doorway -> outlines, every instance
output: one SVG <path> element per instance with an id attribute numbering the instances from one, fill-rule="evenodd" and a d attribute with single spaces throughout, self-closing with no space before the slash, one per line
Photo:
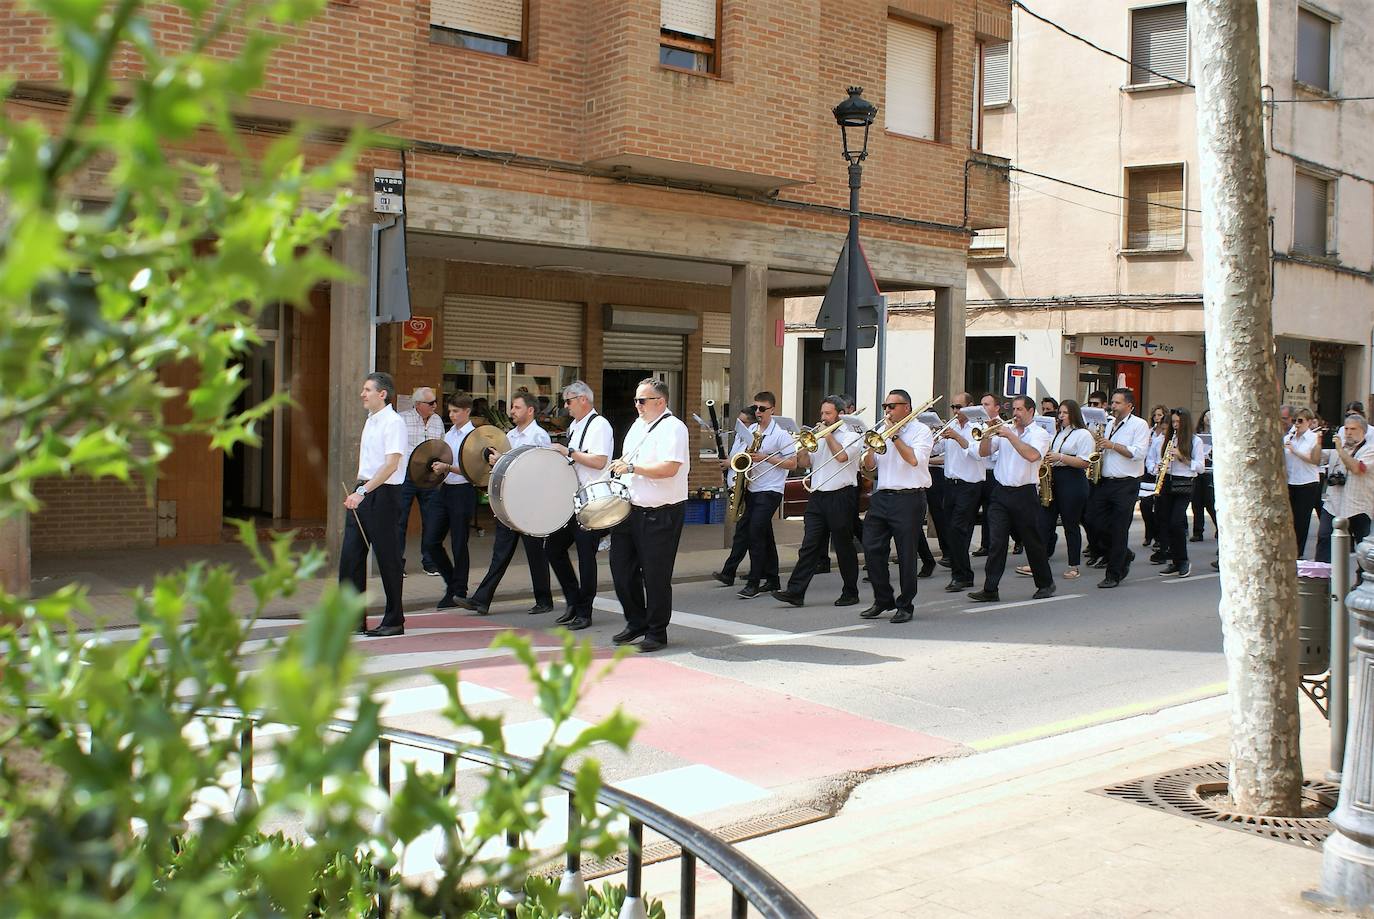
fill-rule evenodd
<path id="1" fill-rule="evenodd" d="M 1016 340 L 1014 336 L 980 336 L 966 338 L 966 356 L 965 373 L 966 387 L 975 401 L 985 393 L 990 393 L 1000 399 L 1003 391 L 1003 369 L 1006 364 L 1015 363 L 1015 348 Z"/>
<path id="2" fill-rule="evenodd" d="M 252 518 L 282 518 L 285 493 L 282 464 L 284 427 L 277 410 L 263 416 L 257 423 L 258 445 L 238 444 L 224 455 L 223 510 L 225 517 Z M 275 307 L 266 310 L 261 320 L 266 327 L 257 330 L 263 341 L 239 360 L 240 373 L 246 385 L 234 404 L 233 413 L 244 412 L 272 398 L 283 386 L 284 361 L 277 319 L 282 311 Z"/>

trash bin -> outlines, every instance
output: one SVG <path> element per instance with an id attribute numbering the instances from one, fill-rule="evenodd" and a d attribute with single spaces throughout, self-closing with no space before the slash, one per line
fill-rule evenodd
<path id="1" fill-rule="evenodd" d="M 1304 676 L 1312 676 L 1325 673 L 1330 667 L 1330 578 L 1299 575 L 1298 580 L 1298 590 L 1300 673 Z"/>

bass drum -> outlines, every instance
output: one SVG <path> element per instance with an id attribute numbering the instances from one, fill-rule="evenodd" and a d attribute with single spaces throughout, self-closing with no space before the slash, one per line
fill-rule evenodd
<path id="1" fill-rule="evenodd" d="M 625 519 L 630 514 L 631 502 L 628 486 L 616 478 L 612 478 L 589 483 L 577 490 L 574 500 L 574 507 L 579 526 L 588 531 L 609 530 Z"/>
<path id="2" fill-rule="evenodd" d="M 489 487 L 489 503 L 495 517 L 511 530 L 534 537 L 544 537 L 562 528 L 574 514 L 573 500 L 578 487 L 576 472 L 559 452 L 549 447 L 522 444 L 501 456 L 492 469 Z"/>

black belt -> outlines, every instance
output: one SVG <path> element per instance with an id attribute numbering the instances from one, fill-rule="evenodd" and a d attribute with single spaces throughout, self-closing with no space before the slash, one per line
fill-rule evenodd
<path id="1" fill-rule="evenodd" d="M 877 493 L 896 494 L 916 494 L 926 490 L 922 488 L 906 488 L 904 489 L 878 489 Z"/>
<path id="2" fill-rule="evenodd" d="M 946 481 L 952 483 L 963 485 L 976 486 L 980 486 L 984 484 L 984 480 L 976 480 L 972 481 L 954 477 L 946 476 Z"/>
<path id="3" fill-rule="evenodd" d="M 1022 489 L 1037 488 L 1036 484 L 1032 483 L 1021 485 L 1007 485 L 999 481 L 995 484 L 1005 489 L 1014 491 Z"/>

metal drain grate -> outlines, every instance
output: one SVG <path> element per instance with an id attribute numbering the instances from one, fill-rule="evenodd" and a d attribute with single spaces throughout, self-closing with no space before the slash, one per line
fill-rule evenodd
<path id="1" fill-rule="evenodd" d="M 1149 776 L 1126 783 L 1096 790 L 1097 794 L 1240 831 L 1308 848 L 1318 849 L 1333 830 L 1327 817 L 1261 817 L 1225 811 L 1204 800 L 1202 795 L 1223 794 L 1227 791 L 1228 767 L 1224 761 L 1193 766 L 1183 770 Z M 1302 793 L 1304 800 L 1330 810 L 1336 807 L 1340 786 L 1323 781 L 1305 781 Z"/>
<path id="2" fill-rule="evenodd" d="M 731 844 L 827 819 L 830 814 L 808 807 L 800 807 L 765 816 L 738 821 L 712 830 L 713 834 Z M 627 867 L 627 854 L 623 851 L 599 860 L 583 860 L 582 875 L 586 881 L 623 872 Z M 649 865 L 677 858 L 680 854 L 680 846 L 664 839 L 643 846 L 643 865 Z M 561 865 L 551 868 L 548 873 L 556 874 L 562 871 Z"/>

